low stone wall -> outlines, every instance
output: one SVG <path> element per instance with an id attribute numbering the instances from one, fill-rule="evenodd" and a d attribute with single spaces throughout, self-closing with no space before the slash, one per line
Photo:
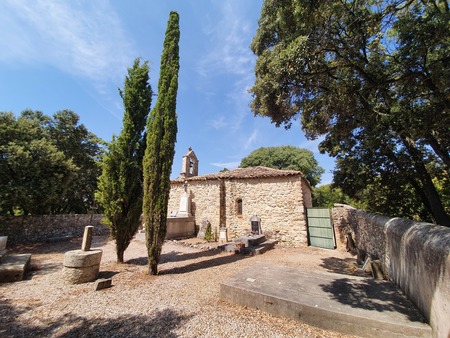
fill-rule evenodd
<path id="1" fill-rule="evenodd" d="M 8 245 L 17 244 L 38 242 L 55 241 L 66 238 L 79 237 L 83 236 L 85 226 L 90 225 L 94 225 L 94 235 L 109 235 L 109 227 L 100 223 L 100 219 L 104 216 L 100 214 L 93 215 L 79 214 L 69 214 L 67 215 L 54 215 L 32 216 L 8 216 L 0 217 L 0 235 L 4 235 L 8 236 Z"/>
<path id="2" fill-rule="evenodd" d="M 397 284 L 400 288 L 421 310 L 428 320 L 433 330 L 433 337 L 450 337 L 450 274 L 450 228 L 427 223 L 422 223 L 404 219 L 394 218 L 372 214 L 344 205 L 335 205 L 332 212 L 339 250 L 345 248 L 345 236 L 350 232 L 358 249 L 378 257 L 382 261 L 383 270 L 388 279 Z"/>

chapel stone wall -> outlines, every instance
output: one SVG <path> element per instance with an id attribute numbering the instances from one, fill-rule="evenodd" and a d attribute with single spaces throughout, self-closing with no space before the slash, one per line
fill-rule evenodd
<path id="1" fill-rule="evenodd" d="M 230 239 L 249 234 L 250 230 L 250 218 L 255 215 L 261 218 L 261 227 L 264 234 L 269 238 L 277 239 L 282 245 L 297 246 L 307 245 L 307 230 L 304 201 L 308 207 L 311 203 L 311 192 L 308 184 L 299 177 L 275 177 L 271 178 L 238 179 L 222 180 L 188 181 L 187 190 L 191 198 L 191 211 L 195 218 L 197 226 L 204 220 L 208 220 L 214 229 L 224 225 L 228 228 L 228 235 Z M 180 197 L 184 189 L 183 182 L 172 182 L 169 205 L 169 212 L 178 210 Z M 237 200 L 242 200 L 242 216 L 237 213 Z M 225 205 L 225 210 L 220 206 L 221 192 L 222 185 L 222 200 Z"/>
<path id="2" fill-rule="evenodd" d="M 190 197 L 191 205 L 191 214 L 195 217 L 195 221 L 198 227 L 203 221 L 208 221 L 211 223 L 213 230 L 216 226 L 218 230 L 220 226 L 220 203 L 219 199 L 220 195 L 220 182 L 216 180 L 210 180 L 206 181 L 188 181 L 187 191 Z M 168 208 L 169 214 L 173 211 L 177 211 L 179 208 L 180 199 L 181 195 L 184 191 L 184 187 L 182 182 L 172 182 Z"/>
<path id="3" fill-rule="evenodd" d="M 232 238 L 249 234 L 250 230 L 250 218 L 255 215 L 261 218 L 261 227 L 264 234 L 268 237 L 279 240 L 282 244 L 298 246 L 307 244 L 307 232 L 304 214 L 303 198 L 301 182 L 299 178 L 286 177 L 276 178 L 231 180 L 226 182 L 226 217 L 229 234 Z M 237 200 L 242 199 L 242 215 L 238 215 L 237 210 Z"/>

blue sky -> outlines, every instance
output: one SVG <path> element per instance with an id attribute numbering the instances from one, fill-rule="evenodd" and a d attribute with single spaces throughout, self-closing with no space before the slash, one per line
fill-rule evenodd
<path id="1" fill-rule="evenodd" d="M 127 70 L 137 56 L 149 61 L 152 89 L 157 92 L 160 56 L 169 13 L 172 9 L 180 14 L 180 67 L 177 105 L 178 133 L 172 178 L 178 177 L 181 169 L 181 159 L 189 147 L 193 148 L 199 159 L 199 174 L 216 172 L 224 168 L 233 169 L 252 151 L 261 147 L 292 145 L 311 150 L 325 171 L 321 184 L 331 183 L 334 159 L 318 153 L 318 141 L 307 141 L 298 122 L 289 131 L 273 126 L 268 118 L 254 117 L 249 107 L 251 96 L 248 92 L 254 81 L 254 66 L 256 59 L 249 46 L 256 31 L 262 0 L 179 0 L 87 1 L 1 0 L 0 6 L 0 111 L 9 111 L 18 114 L 25 109 L 39 110 L 50 116 L 59 110 L 70 109 L 79 115 L 81 121 L 89 130 L 109 142 L 113 134 L 119 134 L 122 125 L 123 105 L 117 89 L 122 87 Z"/>

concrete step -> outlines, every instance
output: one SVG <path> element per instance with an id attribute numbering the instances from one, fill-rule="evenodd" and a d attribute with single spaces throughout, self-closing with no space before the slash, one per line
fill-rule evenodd
<path id="1" fill-rule="evenodd" d="M 0 266 L 0 283 L 22 281 L 26 273 L 30 268 L 31 254 L 18 254 L 16 255 L 7 255 L 4 259 Z"/>
<path id="2" fill-rule="evenodd" d="M 240 237 L 234 240 L 233 241 L 233 242 L 242 243 L 247 247 L 256 246 L 266 241 L 266 239 L 265 235 L 261 234 L 262 235 L 258 235 L 246 236 Z"/>
<path id="3" fill-rule="evenodd" d="M 248 254 L 252 256 L 262 254 L 269 250 L 273 249 L 274 247 L 278 242 L 279 241 L 275 240 L 269 239 L 271 240 L 267 240 L 264 242 L 255 246 L 247 247 L 243 249 L 243 254 Z"/>
<path id="4" fill-rule="evenodd" d="M 420 312 L 392 282 L 360 277 L 315 271 L 263 263 L 256 263 L 228 280 L 220 284 L 220 297 L 229 302 L 258 309 L 280 317 L 287 317 L 324 329 L 364 337 L 432 337 L 431 327 L 426 324 Z"/>
<path id="5" fill-rule="evenodd" d="M 253 241 L 251 240 L 254 238 L 246 237 L 242 237 L 235 240 L 233 242 L 218 246 L 218 248 L 222 250 L 227 252 L 231 252 L 247 254 L 252 256 L 262 254 L 267 251 L 274 248 L 278 241 L 270 239 L 271 240 L 266 240 L 264 235 L 261 235 Z M 262 237 L 265 240 L 262 242 L 260 242 Z M 259 244 L 252 244 L 257 243 Z"/>

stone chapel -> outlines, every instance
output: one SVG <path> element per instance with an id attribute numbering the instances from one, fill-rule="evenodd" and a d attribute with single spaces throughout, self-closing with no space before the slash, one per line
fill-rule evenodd
<path id="1" fill-rule="evenodd" d="M 277 239 L 285 244 L 298 246 L 307 244 L 306 208 L 312 207 L 311 186 L 300 171 L 286 170 L 279 170 L 265 167 L 239 168 L 233 170 L 198 176 L 198 160 L 193 150 L 189 148 L 188 153 L 183 156 L 182 171 L 179 178 L 172 180 L 168 209 L 170 214 L 179 209 L 180 198 L 187 192 L 189 197 L 190 213 L 194 218 L 197 226 L 205 221 L 209 221 L 214 229 L 226 227 L 231 240 L 237 237 L 248 235 L 251 231 L 250 219 L 255 216 L 260 218 L 262 232 L 269 238 Z"/>

